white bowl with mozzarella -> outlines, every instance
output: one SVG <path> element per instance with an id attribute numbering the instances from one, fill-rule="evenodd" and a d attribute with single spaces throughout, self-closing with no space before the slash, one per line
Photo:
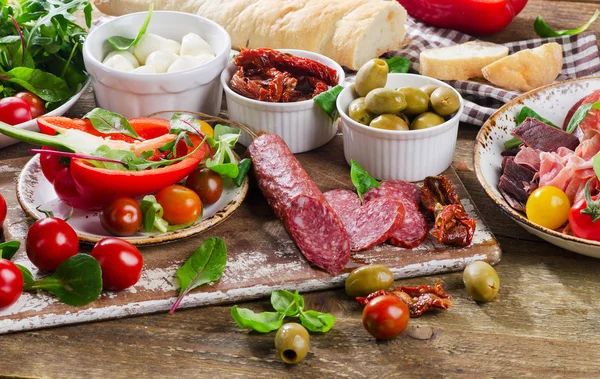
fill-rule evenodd
<path id="1" fill-rule="evenodd" d="M 146 18 L 147 12 L 135 13 L 120 17 L 92 29 L 87 38 L 83 48 L 83 55 L 86 68 L 91 78 L 97 105 L 102 108 L 121 114 L 127 117 L 142 117 L 162 110 L 180 110 L 197 111 L 217 116 L 220 111 L 222 96 L 222 87 L 219 79 L 222 71 L 227 64 L 231 48 L 231 39 L 222 27 L 212 21 L 192 14 L 166 11 L 154 11 L 146 33 L 134 48 L 124 52 L 115 52 L 107 40 L 111 37 L 120 36 L 134 39 Z"/>

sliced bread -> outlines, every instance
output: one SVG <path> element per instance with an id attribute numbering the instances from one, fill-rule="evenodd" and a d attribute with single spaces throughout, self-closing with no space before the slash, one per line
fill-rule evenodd
<path id="1" fill-rule="evenodd" d="M 553 82 L 559 74 L 563 64 L 562 45 L 552 42 L 533 49 L 525 49 L 507 57 L 501 59 L 483 68 L 483 74 L 485 79 L 497 86 L 509 90 L 521 91 L 525 92 Z"/>
<path id="2" fill-rule="evenodd" d="M 509 51 L 507 47 L 491 43 L 478 41 L 473 41 L 448 47 L 423 50 L 420 54 L 420 74 L 442 80 L 467 80 L 471 78 L 475 78 L 482 77 L 482 68 L 502 58 L 507 56 Z"/>

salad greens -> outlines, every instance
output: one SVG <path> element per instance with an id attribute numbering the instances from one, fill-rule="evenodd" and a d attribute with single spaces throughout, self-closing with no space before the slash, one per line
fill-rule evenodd
<path id="1" fill-rule="evenodd" d="M 126 117 L 116 113 L 105 110 L 101 108 L 95 108 L 83 116 L 84 119 L 89 119 L 93 127 L 100 132 L 109 134 L 118 133 L 126 135 L 135 139 L 139 139 L 139 135 L 133 128 Z"/>
<path id="2" fill-rule="evenodd" d="M 232 178 L 236 178 L 239 174 L 238 161 L 233 151 L 241 132 L 239 129 L 229 127 L 221 124 L 217 124 L 214 129 L 214 138 L 209 138 L 208 141 L 215 154 L 206 161 L 206 167 L 222 175 Z"/>
<path id="3" fill-rule="evenodd" d="M 411 64 L 410 60 L 404 57 L 393 57 L 385 60 L 388 66 L 388 73 L 408 73 L 410 68 Z"/>
<path id="4" fill-rule="evenodd" d="M 367 192 L 370 188 L 375 187 L 379 187 L 380 183 L 366 172 L 355 160 L 351 160 L 351 170 L 350 172 L 351 180 L 357 191 L 359 197 L 362 202 L 362 195 Z"/>
<path id="5" fill-rule="evenodd" d="M 115 50 L 122 51 L 126 51 L 131 48 L 137 45 L 141 38 L 145 33 L 148 25 L 151 19 L 154 4 L 151 2 L 147 16 L 135 39 L 128 38 L 119 36 L 115 36 L 108 38 L 108 42 Z"/>
<path id="6" fill-rule="evenodd" d="M 591 109 L 596 109 L 596 110 L 600 109 L 600 102 L 596 102 L 594 103 L 582 104 L 573 115 L 567 127 L 566 132 L 571 133 L 576 130 L 579 125 L 587 116 Z"/>
<path id="7" fill-rule="evenodd" d="M 91 17 L 92 7 L 90 2 L 85 0 L 18 0 L 14 1 L 0 0 L 0 98 L 14 95 L 17 91 L 28 90 L 46 101 L 46 110 L 53 110 L 81 90 L 88 78 L 84 68 L 82 53 L 82 46 L 88 31 L 76 23 L 75 11 L 83 10 L 87 27 L 91 27 Z"/>
<path id="8" fill-rule="evenodd" d="M 596 10 L 596 11 L 589 20 L 585 24 L 578 28 L 569 30 L 563 30 L 555 31 L 544 21 L 542 17 L 538 15 L 534 23 L 534 30 L 539 36 L 543 38 L 564 36 L 567 35 L 575 35 L 584 32 L 591 24 L 595 22 L 600 15 L 600 10 Z"/>
<path id="9" fill-rule="evenodd" d="M 163 218 L 164 211 L 162 206 L 157 201 L 154 195 L 146 195 L 139 204 L 142 210 L 142 220 L 143 218 L 142 226 L 146 232 L 151 232 L 155 229 L 163 233 L 183 229 L 195 224 L 193 222 L 185 224 L 171 225 L 165 220 Z M 200 217 L 202 217 L 201 213 Z"/>
<path id="10" fill-rule="evenodd" d="M 271 304 L 276 312 L 268 312 L 256 313 L 251 310 L 243 308 L 239 308 L 237 305 L 232 307 L 231 314 L 232 317 L 239 327 L 254 330 L 262 333 L 266 333 L 277 330 L 282 326 L 285 317 L 298 317 L 302 325 L 309 331 L 325 333 L 331 329 L 335 322 L 335 318 L 333 315 L 312 310 L 304 310 L 305 303 L 303 298 L 297 291 L 293 293 L 285 290 L 277 290 L 271 293 Z"/>
<path id="11" fill-rule="evenodd" d="M 219 279 L 222 275 L 226 265 L 226 246 L 224 241 L 220 238 L 210 238 L 205 241 L 177 271 L 177 275 L 180 285 L 180 295 L 168 314 L 172 315 L 178 307 L 186 294 L 195 288 L 205 284 L 213 282 Z"/>

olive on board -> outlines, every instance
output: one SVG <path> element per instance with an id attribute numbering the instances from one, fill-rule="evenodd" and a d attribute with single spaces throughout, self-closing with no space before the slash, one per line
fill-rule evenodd
<path id="1" fill-rule="evenodd" d="M 352 271 L 347 278 L 345 282 L 345 289 L 347 294 L 352 297 L 365 296 L 376 291 L 388 289 L 392 284 L 394 280 L 393 274 L 389 269 L 382 265 L 367 265 L 358 268 Z"/>
<path id="2" fill-rule="evenodd" d="M 366 96 L 373 89 L 385 87 L 389 69 L 387 63 L 381 59 L 371 59 L 360 68 L 355 77 L 354 87 L 357 94 L 362 97 Z"/>
<path id="3" fill-rule="evenodd" d="M 432 112 L 425 112 L 416 117 L 412 122 L 410 126 L 410 130 L 417 130 L 429 128 L 439 125 L 445 122 L 444 118 L 437 114 Z"/>
<path id="4" fill-rule="evenodd" d="M 371 122 L 374 116 L 367 110 L 364 97 L 353 100 L 349 106 L 349 117 L 355 121 L 362 124 L 367 125 Z"/>
<path id="5" fill-rule="evenodd" d="M 374 118 L 368 126 L 379 129 L 392 130 L 409 130 L 409 127 L 405 120 L 395 115 L 389 114 L 384 114 Z"/>
<path id="6" fill-rule="evenodd" d="M 395 89 L 387 88 L 377 88 L 368 93 L 365 98 L 365 103 L 368 111 L 377 115 L 386 114 L 394 114 L 404 110 L 407 104 L 406 100 L 403 94 Z"/>
<path id="7" fill-rule="evenodd" d="M 430 97 L 431 106 L 436 113 L 442 116 L 446 116 L 456 112 L 460 106 L 460 101 L 459 97 L 453 89 L 446 87 L 440 87 L 433 91 Z"/>
<path id="8" fill-rule="evenodd" d="M 497 272 L 492 266 L 485 262 L 481 261 L 476 261 L 469 264 L 465 269 L 463 273 L 463 281 L 468 292 L 475 301 L 486 302 L 492 301 L 496 296 L 500 287 L 500 281 Z"/>
<path id="9" fill-rule="evenodd" d="M 427 111 L 429 107 L 429 102 L 430 100 L 428 95 L 420 89 L 412 87 L 404 87 L 397 90 L 404 95 L 407 105 L 403 112 L 409 115 L 417 115 L 423 113 Z"/>
<path id="10" fill-rule="evenodd" d="M 277 353 L 281 360 L 289 364 L 295 364 L 300 362 L 304 359 L 308 352 L 310 343 L 310 339 L 308 331 L 301 325 L 297 323 L 285 323 L 277 332 L 275 338 L 275 345 Z"/>

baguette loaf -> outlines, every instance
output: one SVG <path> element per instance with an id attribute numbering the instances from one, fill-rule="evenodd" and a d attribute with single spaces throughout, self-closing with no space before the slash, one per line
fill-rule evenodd
<path id="1" fill-rule="evenodd" d="M 241 47 L 252 48 L 266 47 L 308 50 L 322 54 L 353 70 L 357 70 L 370 59 L 375 58 L 388 51 L 399 49 L 405 36 L 406 11 L 397 1 L 391 0 L 94 0 L 94 4 L 101 12 L 111 15 L 121 15 L 134 12 L 146 11 L 152 2 L 155 10 L 173 10 L 193 13 L 215 21 L 226 29 L 232 40 L 232 48 L 237 49 Z"/>

